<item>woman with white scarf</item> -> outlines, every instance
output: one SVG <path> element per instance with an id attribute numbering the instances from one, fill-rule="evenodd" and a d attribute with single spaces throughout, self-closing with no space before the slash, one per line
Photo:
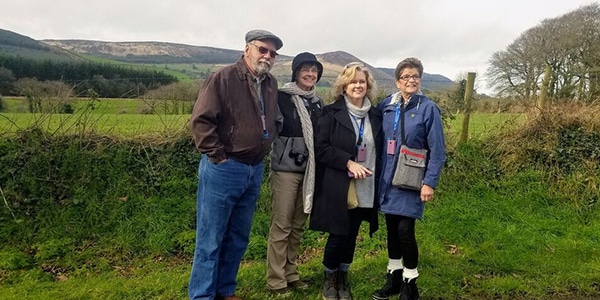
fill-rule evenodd
<path id="1" fill-rule="evenodd" d="M 371 100 L 375 94 L 375 81 L 367 67 L 360 63 L 352 63 L 345 66 L 341 73 L 337 78 L 332 90 L 335 100 L 332 104 L 326 106 L 318 123 L 319 130 L 315 144 L 317 164 L 315 195 L 310 222 L 311 229 L 330 233 L 324 251 L 324 272 L 323 299 L 330 300 L 337 299 L 352 300 L 348 278 L 349 269 L 353 259 L 359 228 L 363 221 L 369 222 L 371 235 L 378 229 L 378 203 L 375 196 L 378 185 L 379 163 L 383 136 L 381 130 L 381 112 L 372 106 Z"/>
<path id="2" fill-rule="evenodd" d="M 271 169 L 270 180 L 272 208 L 270 230 L 268 240 L 267 263 L 267 284 L 272 293 L 277 296 L 283 296 L 289 294 L 292 289 L 305 289 L 309 287 L 300 280 L 297 263 L 298 251 L 306 220 L 308 215 L 311 211 L 314 191 L 315 175 L 315 163 L 314 136 L 316 132 L 316 123 L 323 107 L 323 102 L 321 98 L 315 95 L 315 85 L 320 80 L 323 70 L 323 66 L 312 53 L 305 52 L 297 55 L 292 62 L 292 81 L 284 85 L 280 90 L 278 96 L 278 103 L 282 118 L 280 125 L 279 137 L 274 140 L 270 157 L 270 165 Z"/>

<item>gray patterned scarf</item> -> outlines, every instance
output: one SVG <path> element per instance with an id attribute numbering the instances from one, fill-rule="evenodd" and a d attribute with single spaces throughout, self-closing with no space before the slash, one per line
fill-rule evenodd
<path id="1" fill-rule="evenodd" d="M 300 118 L 305 145 L 308 150 L 309 154 L 303 182 L 303 196 L 304 212 L 308 214 L 311 212 L 313 200 L 315 180 L 315 156 L 313 134 L 313 126 L 307 109 L 301 96 L 310 99 L 315 99 L 315 92 L 314 88 L 309 91 L 305 91 L 298 87 L 295 82 L 288 82 L 280 90 L 291 95 L 291 99 L 294 103 Z"/>

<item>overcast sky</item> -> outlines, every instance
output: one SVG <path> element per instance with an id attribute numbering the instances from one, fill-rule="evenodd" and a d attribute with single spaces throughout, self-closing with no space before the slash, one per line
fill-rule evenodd
<path id="1" fill-rule="evenodd" d="M 279 52 L 291 56 L 304 51 L 319 53 L 343 50 L 374 66 L 393 68 L 404 58 L 413 56 L 421 59 L 427 73 L 440 74 L 454 80 L 466 72 L 478 72 L 476 87 L 480 91 L 486 91 L 484 74 L 489 60 L 494 52 L 503 50 L 522 33 L 545 19 L 559 16 L 596 1 L 588 0 L 422 0 L 418 1 L 392 0 L 302 0 L 298 1 L 234 0 L 106 0 L 102 1 L 70 0 L 0 0 L 0 28 L 12 31 L 37 39 L 80 39 L 114 41 L 157 41 L 242 50 L 244 45 L 244 34 L 251 29 L 260 28 L 272 31 L 283 40 L 284 46 Z"/>

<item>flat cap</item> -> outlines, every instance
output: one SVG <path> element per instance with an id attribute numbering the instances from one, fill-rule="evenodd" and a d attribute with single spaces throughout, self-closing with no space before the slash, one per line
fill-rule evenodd
<path id="1" fill-rule="evenodd" d="M 283 43 L 281 39 L 272 33 L 268 31 L 260 29 L 255 29 L 257 30 L 252 30 L 247 33 L 245 37 L 246 43 L 250 43 L 251 41 L 258 40 L 263 40 L 267 39 L 272 40 L 275 44 L 276 46 L 276 50 L 279 50 L 283 45 Z"/>

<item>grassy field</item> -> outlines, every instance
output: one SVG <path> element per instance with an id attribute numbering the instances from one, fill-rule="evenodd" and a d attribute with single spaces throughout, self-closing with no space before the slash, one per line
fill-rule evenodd
<path id="1" fill-rule="evenodd" d="M 452 150 L 437 190 L 435 200 L 428 204 L 423 220 L 417 223 L 417 236 L 420 246 L 419 285 L 423 300 L 446 299 L 600 299 L 600 242 L 598 238 L 600 213 L 594 202 L 579 202 L 577 188 L 598 189 L 596 180 L 577 174 L 557 178 L 534 168 L 522 167 L 517 173 L 505 174 L 488 154 L 473 144 L 454 146 L 463 120 L 460 115 L 448 122 L 447 137 Z M 194 214 L 193 184 L 172 186 L 178 193 L 132 198 L 123 203 L 119 225 L 111 230 L 124 240 L 119 245 L 141 240 L 146 248 L 143 256 L 132 250 L 100 249 L 101 256 L 92 251 L 94 245 L 79 246 L 74 253 L 64 253 L 63 258 L 52 256 L 39 266 L 34 262 L 45 248 L 62 254 L 61 240 L 26 247 L 36 254 L 17 254 L 7 245 L 0 245 L 0 299 L 186 299 L 194 232 L 193 226 L 187 224 Z M 32 125 L 58 133 L 86 133 L 90 131 L 132 137 L 147 134 L 164 134 L 185 129 L 189 115 L 151 115 L 110 113 L 114 108 L 69 114 L 0 113 L 0 132 L 14 132 Z M 266 287 L 265 247 L 268 232 L 270 203 L 268 185 L 264 183 L 253 223 L 250 244 L 238 276 L 239 282 L 237 293 L 245 299 L 274 299 Z M 368 237 L 366 223 L 362 227 L 350 278 L 354 299 L 370 299 L 371 293 L 383 283 L 387 258 L 383 220 L 373 239 Z M 300 270 L 302 278 L 311 285 L 308 290 L 295 293 L 290 299 L 321 299 L 320 289 L 323 278 L 321 261 L 326 235 L 308 230 L 303 238 Z M 473 114 L 470 119 L 471 140 L 478 141 L 526 121 L 526 116 L 518 114 Z M 184 245 L 182 249 L 164 248 L 163 243 L 174 239 Z M 167 227 L 186 228 L 174 233 L 177 237 L 170 236 Z M 87 213 L 96 214 L 102 211 L 101 207 L 92 207 Z M 59 215 L 67 226 L 76 221 Z M 561 186 L 574 187 L 571 193 L 562 192 Z M 102 200 L 103 205 L 117 205 L 109 199 Z M 166 184 L 177 178 L 165 178 Z M 75 155 L 67 148 L 65 155 Z M 78 241 L 66 244 L 80 245 Z M 158 161 L 151 160 L 155 167 Z"/>
<path id="2" fill-rule="evenodd" d="M 83 98 L 78 98 L 72 102 L 76 114 L 35 114 L 27 113 L 27 105 L 24 98 L 14 97 L 5 97 L 4 101 L 7 108 L 0 116 L 0 131 L 5 132 L 13 132 L 35 124 L 52 132 L 57 131 L 77 132 L 77 130 L 93 128 L 97 132 L 133 135 L 166 131 L 184 126 L 189 118 L 189 114 L 177 115 L 166 113 L 172 111 L 173 105 L 183 106 L 185 111 L 194 104 L 189 102 L 156 101 L 133 99 L 101 99 L 93 101 Z M 522 123 L 526 117 L 521 114 L 505 114 L 477 113 L 470 116 L 469 131 L 471 137 L 482 138 Z M 463 115 L 456 115 L 448 124 L 447 133 L 451 139 L 460 133 L 462 126 Z M 151 114 L 143 112 L 150 112 L 151 106 L 155 113 Z"/>

